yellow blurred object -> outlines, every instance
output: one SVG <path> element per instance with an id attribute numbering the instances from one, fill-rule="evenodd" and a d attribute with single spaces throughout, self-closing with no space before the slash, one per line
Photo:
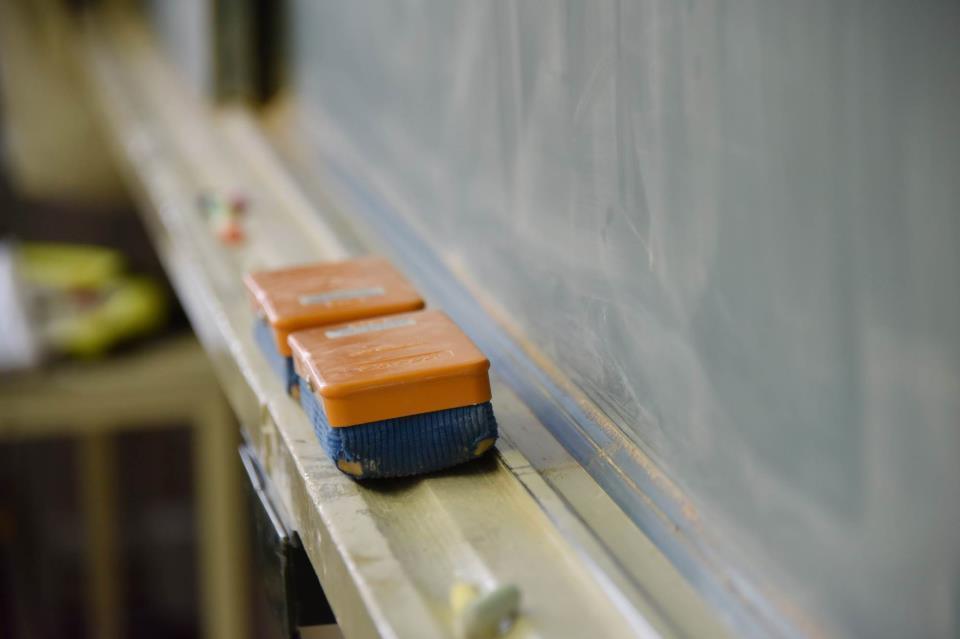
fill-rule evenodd
<path id="1" fill-rule="evenodd" d="M 20 246 L 18 250 L 18 271 L 21 278 L 30 285 L 58 289 L 99 287 L 107 284 L 120 275 L 125 265 L 125 261 L 119 252 L 102 247 L 65 244 L 28 243 Z"/>
<path id="2" fill-rule="evenodd" d="M 150 278 L 128 275 L 123 272 L 125 260 L 119 252 L 102 247 L 64 244 L 33 244 L 19 246 L 17 257 L 19 276 L 32 293 L 35 305 L 37 330 L 49 349 L 75 357 L 88 358 L 100 356 L 119 342 L 146 334 L 161 327 L 167 315 L 167 298 L 161 286 Z"/>
<path id="3" fill-rule="evenodd" d="M 87 358 L 98 357 L 118 342 L 149 333 L 161 327 L 166 315 L 166 300 L 162 290 L 154 281 L 143 277 L 122 277 L 112 283 L 102 302 L 91 307 L 88 311 L 55 321 L 49 334 L 58 350 L 76 357 Z"/>

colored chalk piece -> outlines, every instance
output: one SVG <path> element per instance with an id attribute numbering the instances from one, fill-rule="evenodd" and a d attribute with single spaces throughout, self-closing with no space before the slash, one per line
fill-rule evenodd
<path id="1" fill-rule="evenodd" d="M 321 263 L 247 274 L 244 280 L 258 318 L 254 328 L 255 340 L 267 359 L 286 385 L 288 391 L 295 394 L 299 389 L 287 339 L 290 333 L 297 330 L 417 310 L 423 307 L 424 302 L 412 285 L 383 257 L 364 257 L 345 261 Z"/>
<path id="2" fill-rule="evenodd" d="M 289 339 L 295 369 L 301 389 L 300 399 L 324 448 L 342 471 L 359 478 L 413 476 L 449 467 L 480 457 L 497 439 L 497 425 L 490 400 L 489 362 L 473 343 L 442 311 L 428 310 L 293 332 Z"/>

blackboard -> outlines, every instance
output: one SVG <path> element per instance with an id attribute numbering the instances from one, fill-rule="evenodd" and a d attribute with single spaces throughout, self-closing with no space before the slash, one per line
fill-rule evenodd
<path id="1" fill-rule="evenodd" d="M 639 0 L 635 2 L 321 2 L 294 0 L 289 9 L 290 87 L 299 129 L 327 156 L 344 159 L 378 185 L 451 266 L 481 286 L 521 334 L 545 354 L 676 481 L 697 505 L 704 526 L 721 533 L 729 555 L 746 566 L 762 589 L 786 595 L 798 618 L 831 634 L 866 636 L 955 636 L 960 630 L 960 139 L 960 4 L 949 1 Z"/>

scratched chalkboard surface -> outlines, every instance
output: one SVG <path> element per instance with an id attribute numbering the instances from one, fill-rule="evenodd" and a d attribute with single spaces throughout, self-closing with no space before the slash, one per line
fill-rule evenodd
<path id="1" fill-rule="evenodd" d="M 781 595 L 798 631 L 843 636 L 957 636 L 960 629 L 960 6 L 956 1 L 828 0 L 638 0 L 634 2 L 321 2 L 294 0 L 289 8 L 290 82 L 300 128 L 324 156 L 340 158 L 385 193 L 449 263 L 480 284 L 529 341 L 543 351 L 692 497 L 704 527 L 721 532 L 730 553 L 756 577 L 758 588 Z"/>

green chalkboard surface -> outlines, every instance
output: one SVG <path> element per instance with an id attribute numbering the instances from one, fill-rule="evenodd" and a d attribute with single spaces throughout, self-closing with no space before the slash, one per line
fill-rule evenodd
<path id="1" fill-rule="evenodd" d="M 960 4 L 951 1 L 639 0 L 635 2 L 294 2 L 289 7 L 290 88 L 297 116 L 292 125 L 316 150 L 386 197 L 446 261 L 482 287 L 518 328 L 691 497 L 703 527 L 762 590 L 783 595 L 798 631 L 866 637 L 955 636 L 960 632 L 960 170 Z"/>

